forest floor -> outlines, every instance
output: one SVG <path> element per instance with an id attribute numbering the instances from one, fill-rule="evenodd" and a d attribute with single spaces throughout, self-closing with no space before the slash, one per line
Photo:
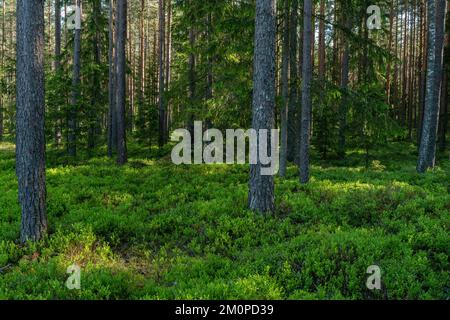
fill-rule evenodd
<path id="1" fill-rule="evenodd" d="M 74 165 L 65 165 L 62 150 L 48 152 L 47 186 L 48 194 L 49 237 L 40 243 L 23 246 L 17 244 L 20 222 L 13 143 L 0 143 L 0 299 L 306 299 L 450 299 L 449 257 L 450 241 L 448 232 L 450 225 L 450 164 L 447 157 L 441 155 L 438 167 L 424 175 L 415 173 L 416 148 L 406 143 L 391 143 L 371 155 L 370 168 L 364 168 L 363 154 L 357 150 L 350 152 L 346 162 L 313 160 L 312 179 L 308 185 L 300 185 L 295 166 L 289 167 L 287 180 L 276 178 L 276 213 L 270 216 L 262 216 L 247 210 L 248 167 L 240 165 L 207 165 L 175 166 L 166 158 L 156 159 L 156 149 L 146 155 L 138 145 L 130 145 L 130 163 L 122 167 L 116 166 L 113 160 L 100 156 L 81 159 Z M 370 291 L 366 288 L 367 267 L 377 264 L 381 270 L 382 289 Z M 81 265 L 81 290 L 66 289 L 67 268 L 74 263 Z"/>

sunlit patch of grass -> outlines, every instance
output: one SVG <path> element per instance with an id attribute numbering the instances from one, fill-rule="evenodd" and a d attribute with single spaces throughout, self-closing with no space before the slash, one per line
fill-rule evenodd
<path id="1" fill-rule="evenodd" d="M 15 145 L 13 143 L 2 141 L 4 142 L 0 142 L 0 151 L 5 151 L 14 152 L 15 150 Z"/>

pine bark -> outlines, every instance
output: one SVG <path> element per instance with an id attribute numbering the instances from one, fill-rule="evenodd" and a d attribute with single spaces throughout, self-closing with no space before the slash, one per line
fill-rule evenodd
<path id="1" fill-rule="evenodd" d="M 165 11 L 164 0 L 159 0 L 158 5 L 159 3 L 159 52 L 158 56 L 159 72 L 159 127 L 159 145 L 160 147 L 165 144 L 166 128 L 166 118 L 165 95 L 165 80 L 164 59 L 165 37 Z"/>
<path id="2" fill-rule="evenodd" d="M 117 150 L 117 123 L 116 100 L 116 81 L 115 77 L 116 71 L 116 62 L 115 39 L 114 12 L 115 4 L 114 0 L 109 0 L 109 46 L 108 50 L 109 70 L 109 83 L 108 87 L 109 97 L 108 122 L 108 156 L 112 157 L 113 153 Z"/>
<path id="3" fill-rule="evenodd" d="M 391 0 L 390 5 L 389 32 L 388 47 L 389 53 L 391 53 L 392 47 L 393 36 L 394 14 L 394 0 Z M 389 58 L 387 62 L 386 79 L 386 89 L 387 103 L 390 104 L 391 102 L 391 58 Z"/>
<path id="4" fill-rule="evenodd" d="M 299 82 L 298 67 L 298 40 L 297 42 L 298 34 L 298 0 L 292 0 L 290 18 L 290 39 L 289 43 L 290 47 L 290 56 L 289 60 L 290 66 L 290 83 L 289 96 L 288 119 L 287 153 L 287 160 L 293 162 L 299 159 L 295 156 L 299 153 L 297 151 L 299 142 L 297 131 L 299 119 L 299 112 L 298 89 Z"/>
<path id="5" fill-rule="evenodd" d="M 165 89 L 167 93 L 170 87 L 171 75 L 172 43 L 171 39 L 172 35 L 171 25 L 172 21 L 172 5 L 171 0 L 167 0 L 167 22 L 166 33 L 165 46 L 166 44 L 165 53 Z M 166 144 L 168 140 L 168 132 L 170 125 L 171 121 L 172 113 L 171 107 L 169 99 L 166 99 L 165 126 L 166 132 L 165 136 L 165 140 Z"/>
<path id="6" fill-rule="evenodd" d="M 92 75 L 92 83 L 91 85 L 92 89 L 91 96 L 92 94 L 91 102 L 88 113 L 89 120 L 88 137 L 88 149 L 90 153 L 95 146 L 97 128 L 100 127 L 99 118 L 97 112 L 99 96 L 102 94 L 102 89 L 100 85 L 100 81 L 99 76 L 97 71 L 94 71 Z M 99 22 L 101 15 L 101 0 L 94 0 L 92 4 L 93 6 L 93 18 L 95 31 L 92 37 L 92 52 L 94 60 L 94 64 L 99 67 L 101 63 L 100 42 L 100 35 L 98 30 Z"/>
<path id="7" fill-rule="evenodd" d="M 445 38 L 444 58 L 445 60 L 444 65 L 442 85 L 441 96 L 441 110 L 439 136 L 439 141 L 440 151 L 445 151 L 447 143 L 446 139 L 448 124 L 449 117 L 448 115 L 449 111 L 448 105 L 449 101 L 448 96 L 448 81 L 450 52 L 450 31 L 448 27 L 449 23 L 450 7 L 450 2 L 447 2 L 447 17 L 446 21 L 447 27 Z"/>
<path id="8" fill-rule="evenodd" d="M 144 24 L 145 4 L 145 0 L 141 0 L 140 6 L 139 25 L 139 55 L 138 78 L 138 83 L 137 81 L 138 89 L 138 102 L 137 119 L 138 117 L 137 126 L 138 130 L 142 132 L 144 119 L 143 115 L 144 103 L 144 96 L 145 76 L 144 78 L 145 70 L 145 39 Z"/>
<path id="9" fill-rule="evenodd" d="M 1 51 L 0 62 L 2 66 L 4 65 L 5 57 L 5 46 L 6 42 L 5 27 L 6 7 L 6 3 L 4 0 L 2 3 L 2 30 L 1 47 Z M 4 131 L 4 96 L 2 91 L 0 94 L 0 141 L 4 140 L 3 139 Z"/>
<path id="10" fill-rule="evenodd" d="M 45 107 L 44 84 L 44 1 L 17 0 L 17 24 L 16 28 L 17 38 L 16 105 L 17 109 L 16 122 L 16 169 L 19 190 L 18 194 L 22 216 L 20 237 L 22 242 L 31 241 L 37 241 L 43 238 L 47 231 L 45 168 L 45 150 L 44 113 Z"/>
<path id="11" fill-rule="evenodd" d="M 347 120 L 348 89 L 349 75 L 349 45 L 348 40 L 346 35 L 342 35 L 342 41 L 343 47 L 341 76 L 340 85 L 342 94 L 342 98 L 339 107 L 339 120 L 338 143 L 338 155 L 341 159 L 345 158 L 346 148 L 346 142 Z M 350 18 L 343 13 L 342 17 L 345 21 L 344 25 L 347 30 L 350 28 Z"/>
<path id="12" fill-rule="evenodd" d="M 281 117 L 281 138 L 280 155 L 280 159 L 279 176 L 284 177 L 286 173 L 287 161 L 287 145 L 288 123 L 288 115 L 289 81 L 289 52 L 290 54 L 289 45 L 289 0 L 284 0 L 283 17 L 282 55 L 281 82 L 281 111 L 280 109 Z"/>
<path id="13" fill-rule="evenodd" d="M 445 0 L 428 0 L 428 66 L 426 82 L 425 106 L 424 110 L 422 130 L 421 141 L 419 149 L 419 154 L 417 166 L 417 171 L 421 173 L 425 172 L 428 168 L 433 168 L 435 164 L 436 142 L 439 119 L 440 99 L 440 94 L 443 64 L 443 49 L 445 22 L 445 13 L 446 9 Z"/>
<path id="14" fill-rule="evenodd" d="M 253 93 L 252 116 L 252 128 L 259 132 L 260 129 L 270 130 L 274 128 L 275 93 L 276 95 L 275 80 L 276 24 L 275 0 L 256 0 L 256 7 L 255 37 L 254 58 L 253 83 L 254 89 Z M 263 166 L 258 159 L 257 164 L 250 164 L 250 171 L 249 194 L 249 208 L 263 214 L 274 211 L 274 177 L 270 175 L 261 175 L 261 169 Z M 268 137 L 270 142 L 270 133 Z"/>
<path id="15" fill-rule="evenodd" d="M 117 88 L 116 106 L 117 118 L 117 140 L 118 144 L 117 149 L 117 162 L 120 166 L 127 162 L 126 126 L 126 46 L 127 24 L 127 0 L 117 0 L 117 40 L 116 38 L 117 70 L 116 76 Z"/>
<path id="16" fill-rule="evenodd" d="M 56 73 L 60 73 L 60 68 L 61 62 L 60 64 L 61 48 L 61 0 L 55 0 L 55 41 L 54 52 L 55 56 L 54 65 L 54 69 Z M 57 148 L 61 143 L 61 120 L 58 115 L 55 121 L 54 128 L 54 134 L 55 144 Z M 59 116 L 60 107 L 58 106 L 56 111 Z"/>
<path id="17" fill-rule="evenodd" d="M 80 97 L 80 83 L 81 61 L 81 29 L 75 29 L 74 32 L 73 66 L 72 83 L 72 90 L 70 108 L 68 116 L 68 152 L 69 156 L 75 157 L 77 154 L 78 114 L 78 110 Z M 82 0 L 77 0 L 76 4 L 81 10 L 82 6 Z"/>
<path id="18" fill-rule="evenodd" d="M 300 173 L 300 183 L 307 183 L 310 177 L 309 166 L 310 133 L 311 123 L 311 94 L 312 72 L 311 47 L 312 41 L 312 5 L 311 0 L 304 0 L 303 25 L 304 23 L 303 32 L 303 52 L 302 75 L 302 104 L 301 117 L 299 159 Z"/>

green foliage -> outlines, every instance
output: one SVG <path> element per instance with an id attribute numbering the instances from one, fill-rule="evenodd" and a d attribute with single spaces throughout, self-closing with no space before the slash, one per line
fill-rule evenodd
<path id="1" fill-rule="evenodd" d="M 67 136 L 67 116 L 72 109 L 76 109 L 78 121 L 78 129 L 77 133 L 80 144 L 87 145 L 90 141 L 88 136 L 90 128 L 94 134 L 94 146 L 102 129 L 103 115 L 107 114 L 108 94 L 106 90 L 108 86 L 108 65 L 104 63 L 103 58 L 100 54 L 108 52 L 108 24 L 107 11 L 104 10 L 96 14 L 93 7 L 97 1 L 85 1 L 83 9 L 85 20 L 83 24 L 81 46 L 81 81 L 79 89 L 80 97 L 77 106 L 72 106 L 70 102 L 72 96 L 73 50 L 74 32 L 69 30 L 67 42 L 63 43 L 61 57 L 55 57 L 53 53 L 50 57 L 46 72 L 46 133 L 50 142 L 55 142 L 55 127 L 60 127 L 63 138 Z M 58 58 L 61 65 L 59 70 L 53 70 L 53 62 Z M 96 48 L 98 48 L 99 60 L 96 59 Z"/>
<path id="2" fill-rule="evenodd" d="M 216 128 L 244 128 L 249 126 L 251 121 L 252 77 L 254 23 L 254 5 L 248 2 L 222 1 L 198 1 L 188 2 L 178 1 L 174 3 L 174 9 L 176 13 L 173 20 L 173 72 L 176 76 L 172 80 L 169 98 L 179 112 L 175 113 L 173 126 L 176 128 L 183 127 L 192 114 L 197 121 L 210 122 Z M 189 54 L 194 54 L 196 58 L 195 69 L 195 95 L 192 99 L 188 94 L 189 86 Z M 212 88 L 213 96 L 207 98 L 207 75 L 209 71 L 213 76 Z M 196 35 L 193 47 L 189 42 L 189 30 L 194 30 Z"/>
<path id="3" fill-rule="evenodd" d="M 50 151 L 47 176 L 50 235 L 40 243 L 21 246 L 15 242 L 19 235 L 20 219 L 14 165 L 13 144 L 3 143 L 0 147 L 0 180 L 2 192 L 0 196 L 0 298 L 31 299 L 343 299 L 449 299 L 449 248 L 450 196 L 447 189 L 450 169 L 448 161 L 443 159 L 438 168 L 424 176 L 415 173 L 415 147 L 402 144 L 392 144 L 371 155 L 376 159 L 366 170 L 358 150 L 350 151 L 345 163 L 316 160 L 310 185 L 300 185 L 295 167 L 289 167 L 286 179 L 276 181 L 276 214 L 264 217 L 247 210 L 248 166 L 225 165 L 174 166 L 165 160 L 147 158 L 138 152 L 143 146 L 130 144 L 131 163 L 123 167 L 114 166 L 112 160 L 97 157 L 72 165 L 58 164 Z M 382 270 L 382 291 L 371 291 L 365 287 L 367 266 L 377 264 Z M 81 290 L 68 290 L 65 285 L 67 268 L 74 263 L 81 265 Z"/>

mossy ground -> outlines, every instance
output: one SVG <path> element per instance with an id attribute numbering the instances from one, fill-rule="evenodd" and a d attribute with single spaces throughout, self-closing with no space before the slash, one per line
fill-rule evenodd
<path id="1" fill-rule="evenodd" d="M 415 173 L 416 150 L 408 144 L 392 143 L 372 154 L 370 169 L 365 169 L 363 157 L 358 150 L 350 152 L 346 162 L 313 160 L 312 181 L 307 185 L 300 185 L 295 166 L 289 167 L 287 179 L 276 179 L 276 213 L 268 217 L 247 211 L 248 167 L 236 165 L 209 165 L 175 166 L 165 157 L 158 159 L 156 150 L 139 152 L 142 148 L 136 145 L 130 147 L 130 163 L 123 167 L 116 166 L 113 160 L 101 156 L 85 157 L 72 164 L 62 157 L 63 151 L 49 151 L 47 176 L 49 237 L 38 244 L 18 245 L 20 219 L 14 163 L 14 146 L 4 141 L 0 146 L 0 299 L 320 299 L 450 299 L 449 265 L 450 187 L 450 165 L 447 157 L 441 156 L 438 168 L 423 175 Z M 75 263 L 82 267 L 81 290 L 68 290 L 65 285 L 67 267 Z M 374 264 L 381 268 L 383 288 L 379 292 L 366 289 L 367 267 Z"/>

